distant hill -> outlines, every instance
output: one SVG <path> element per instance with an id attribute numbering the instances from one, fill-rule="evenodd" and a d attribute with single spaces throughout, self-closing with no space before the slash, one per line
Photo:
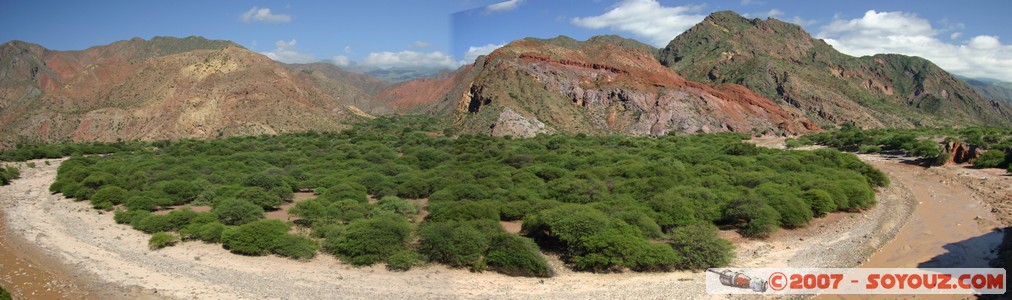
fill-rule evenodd
<path id="1" fill-rule="evenodd" d="M 487 134 L 527 136 L 543 132 L 559 132 L 601 134 L 661 135 L 671 132 L 705 132 L 796 133 L 817 129 L 794 108 L 782 106 L 737 84 L 709 85 L 686 80 L 657 61 L 649 46 L 630 40 L 602 37 L 581 41 L 561 36 L 553 39 L 525 39 L 512 42 L 441 80 L 418 80 L 401 85 L 435 93 L 446 93 L 438 102 L 414 101 L 422 107 L 419 111 L 453 116 L 453 124 L 467 131 Z"/>
<path id="2" fill-rule="evenodd" d="M 383 103 L 375 101 L 373 97 L 388 88 L 391 84 L 371 76 L 350 72 L 330 63 L 312 63 L 310 64 L 286 64 L 285 67 L 305 81 L 311 83 L 333 97 L 337 101 L 347 105 L 351 105 L 371 114 L 383 114 L 392 111 Z"/>
<path id="3" fill-rule="evenodd" d="M 13 41 L 0 45 L 0 146 L 11 146 L 14 142 L 99 141 L 113 141 L 119 139 L 145 139 L 211 138 L 223 136 L 272 133 L 313 129 L 326 130 L 346 128 L 342 121 L 358 117 L 334 97 L 308 82 L 290 74 L 286 68 L 264 56 L 227 41 L 215 41 L 197 37 L 179 38 L 157 37 L 147 41 L 137 38 L 79 51 L 53 51 L 31 43 Z"/>
<path id="4" fill-rule="evenodd" d="M 677 37 L 659 52 L 658 58 L 663 64 L 689 79 L 717 84 L 731 83 L 740 84 L 768 98 L 800 109 L 812 120 L 821 125 L 836 125 L 851 122 L 862 127 L 899 127 L 988 124 L 997 125 L 1012 125 L 1012 108 L 1004 103 L 998 103 L 984 97 L 965 83 L 925 59 L 894 54 L 854 57 L 842 54 L 821 40 L 814 39 L 799 26 L 774 19 L 748 19 L 730 11 L 712 13 L 700 23 Z"/>
<path id="5" fill-rule="evenodd" d="M 370 76 L 391 84 L 399 83 L 422 78 L 431 78 L 453 71 L 440 67 L 407 67 L 383 68 L 354 64 L 342 67 L 341 68 L 349 72 Z"/>
<path id="6" fill-rule="evenodd" d="M 1000 100 L 1010 104 L 1012 104 L 1012 83 L 990 80 L 971 79 L 967 78 L 961 78 L 979 93 L 983 96 L 991 99 Z"/>

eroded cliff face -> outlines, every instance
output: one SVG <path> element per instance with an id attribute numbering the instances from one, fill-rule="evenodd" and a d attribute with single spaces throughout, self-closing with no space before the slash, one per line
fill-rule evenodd
<path id="1" fill-rule="evenodd" d="M 478 129 L 490 123 L 506 109 L 544 123 L 546 128 L 562 132 L 579 132 L 601 134 L 663 135 L 673 131 L 689 133 L 702 132 L 733 132 L 793 134 L 817 130 L 800 112 L 777 104 L 740 86 L 732 84 L 714 86 L 688 81 L 658 63 L 647 50 L 620 46 L 601 39 L 590 42 L 581 42 L 561 37 L 548 40 L 532 39 L 517 41 L 497 50 L 474 66 L 481 70 L 461 96 L 455 110 L 457 123 L 466 128 Z"/>
<path id="2" fill-rule="evenodd" d="M 341 120 L 355 117 L 342 103 L 313 85 L 292 75 L 282 66 L 266 57 L 228 42 L 207 40 L 200 38 L 156 38 L 149 41 L 137 39 L 76 51 L 51 51 L 29 43 L 12 42 L 0 46 L 4 64 L 0 66 L 0 94 L 5 95 L 0 104 L 0 138 L 8 145 L 18 141 L 106 141 L 138 139 L 148 140 L 190 138 L 211 138 L 235 135 L 266 134 L 314 129 L 333 130 L 344 128 Z"/>

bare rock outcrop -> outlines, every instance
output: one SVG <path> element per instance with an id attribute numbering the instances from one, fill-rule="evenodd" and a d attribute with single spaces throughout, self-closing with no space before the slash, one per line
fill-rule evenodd
<path id="1" fill-rule="evenodd" d="M 970 163 L 984 152 L 979 147 L 961 142 L 947 142 L 944 146 L 944 151 L 948 154 L 949 158 L 946 164 L 963 164 Z"/>
<path id="2" fill-rule="evenodd" d="M 539 133 L 549 132 L 544 123 L 534 118 L 528 118 L 523 116 L 509 108 L 505 108 L 500 114 L 497 120 L 490 126 L 491 130 L 490 134 L 494 136 L 532 137 L 536 136 Z"/>

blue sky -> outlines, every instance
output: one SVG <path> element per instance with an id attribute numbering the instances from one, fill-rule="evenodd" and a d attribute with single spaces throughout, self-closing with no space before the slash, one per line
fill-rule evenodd
<path id="1" fill-rule="evenodd" d="M 201 35 L 208 38 L 230 40 L 280 61 L 290 62 L 329 61 L 341 65 L 352 63 L 383 67 L 455 67 L 512 40 L 530 36 L 539 37 L 570 36 L 581 40 L 598 34 L 617 34 L 660 46 L 713 11 L 732 10 L 758 18 L 774 17 L 802 25 L 813 35 L 826 39 L 839 50 L 854 56 L 885 52 L 922 56 L 957 74 L 1012 81 L 1012 22 L 1007 21 L 1007 13 L 1012 11 L 1012 1 L 988 0 L 965 3 L 948 1 L 784 1 L 762 0 L 706 1 L 629 0 L 436 0 L 429 1 L 371 0 L 367 1 L 4 1 L 0 6 L 0 41 L 23 40 L 59 50 L 76 50 L 136 37 Z"/>

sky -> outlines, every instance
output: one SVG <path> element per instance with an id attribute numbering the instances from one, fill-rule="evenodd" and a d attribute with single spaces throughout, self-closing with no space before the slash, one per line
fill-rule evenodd
<path id="1" fill-rule="evenodd" d="M 958 75 L 1012 81 L 1012 23 L 1006 18 L 1012 10 L 1012 1 L 1002 0 L 967 1 L 907 0 L 885 1 L 858 0 L 836 1 L 717 0 L 705 1 L 637 0 L 465 0 L 269 1 L 3 1 L 0 5 L 0 41 L 19 40 L 36 43 L 53 50 L 78 50 L 136 37 L 172 36 L 181 37 L 196 35 L 212 39 L 230 40 L 279 61 L 293 63 L 324 61 L 343 66 L 354 64 L 376 67 L 421 67 L 456 68 L 513 40 L 528 37 L 546 38 L 563 35 L 583 40 L 595 35 L 616 34 L 661 47 L 713 11 L 732 10 L 751 18 L 775 18 L 801 25 L 816 38 L 822 38 L 842 52 L 857 56 L 885 53 L 896 53 L 923 57 Z"/>

